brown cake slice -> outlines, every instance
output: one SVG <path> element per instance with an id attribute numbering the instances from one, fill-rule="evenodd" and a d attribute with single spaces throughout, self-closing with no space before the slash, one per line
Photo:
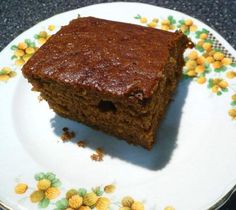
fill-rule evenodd
<path id="1" fill-rule="evenodd" d="M 51 37 L 32 57 L 23 67 L 23 74 L 33 86 L 35 90 L 39 91 L 41 95 L 55 112 L 64 117 L 78 121 L 92 127 L 96 128 L 125 140 L 130 143 L 140 145 L 150 150 L 155 140 L 156 132 L 167 106 L 181 76 L 182 68 L 184 64 L 183 55 L 184 50 L 189 46 L 189 41 L 187 37 L 180 32 L 173 33 L 156 29 L 130 24 L 100 19 L 92 17 L 86 17 L 73 20 L 66 26 L 62 27 L 60 31 Z"/>

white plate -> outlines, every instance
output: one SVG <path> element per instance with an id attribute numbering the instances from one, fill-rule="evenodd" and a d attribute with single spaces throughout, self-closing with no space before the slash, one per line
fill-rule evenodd
<path id="1" fill-rule="evenodd" d="M 158 142 L 150 152 L 118 140 L 101 132 L 95 131 L 81 124 L 56 116 L 44 101 L 39 103 L 37 93 L 30 91 L 31 87 L 21 74 L 20 68 L 14 64 L 15 59 L 10 59 L 14 52 L 10 49 L 12 45 L 16 45 L 26 39 L 30 39 L 37 43 L 34 35 L 43 30 L 47 30 L 48 25 L 55 24 L 57 28 L 52 33 L 79 15 L 84 16 L 92 16 L 119 21 L 145 25 L 147 23 L 140 23 L 140 17 L 146 17 L 149 23 L 154 17 L 159 19 L 157 27 L 161 26 L 160 21 L 171 15 L 177 21 L 190 18 L 185 14 L 167 9 L 138 3 L 109 3 L 86 7 L 60 14 L 41 22 L 23 33 L 14 40 L 0 53 L 1 67 L 8 66 L 17 72 L 17 76 L 5 82 L 0 82 L 1 107 L 0 112 L 0 197 L 1 203 L 13 209 L 38 209 L 38 205 L 30 201 L 30 194 L 37 189 L 37 183 L 33 176 L 40 172 L 54 172 L 63 184 L 57 188 L 61 190 L 61 195 L 50 201 L 48 209 L 54 209 L 56 201 L 64 197 L 67 189 L 84 187 L 88 190 L 96 186 L 102 187 L 111 183 L 116 186 L 116 190 L 113 194 L 104 193 L 112 202 L 111 209 L 119 209 L 120 201 L 124 196 L 129 195 L 138 201 L 142 202 L 147 210 L 152 209 L 161 210 L 170 205 L 179 210 L 199 210 L 206 209 L 218 202 L 236 184 L 236 120 L 228 115 L 228 111 L 235 108 L 232 97 L 236 89 L 236 79 L 227 79 L 228 71 L 236 71 L 235 65 L 227 65 L 217 73 L 211 64 L 211 72 L 206 74 L 207 83 L 201 85 L 197 83 L 196 79 L 182 81 L 163 121 L 158 134 Z M 226 57 L 236 57 L 236 52 L 217 32 L 198 20 L 191 18 L 200 32 L 203 28 L 209 31 L 208 38 L 214 41 L 212 47 L 218 46 L 224 53 Z M 73 142 L 63 143 L 60 139 L 63 127 L 67 127 L 76 132 L 76 137 Z M 91 161 L 90 156 L 97 147 L 103 147 L 105 151 L 104 161 L 100 162 Z M 212 90 L 218 89 L 219 96 L 207 87 L 209 80 L 220 77 L 228 83 L 223 82 Z M 15 194 L 14 189 L 18 183 L 26 183 L 30 188 L 23 194 Z M 89 145 L 85 148 L 79 148 L 75 142 L 82 139 Z M 199 41 L 194 31 L 188 34 L 195 42 Z M 40 206 L 46 205 L 48 200 L 44 199 Z"/>

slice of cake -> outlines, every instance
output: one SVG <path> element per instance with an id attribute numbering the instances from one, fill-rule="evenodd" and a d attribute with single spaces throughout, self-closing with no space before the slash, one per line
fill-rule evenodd
<path id="1" fill-rule="evenodd" d="M 23 74 L 33 86 L 35 90 L 39 91 L 41 95 L 55 112 L 62 116 L 85 124 L 94 128 L 96 128 L 125 140 L 129 143 L 140 145 L 150 150 L 155 140 L 156 132 L 171 97 L 182 74 L 182 68 L 184 64 L 183 55 L 184 50 L 189 46 L 190 42 L 186 36 L 180 32 L 173 33 L 156 29 L 130 24 L 100 19 L 92 17 L 86 17 L 73 20 L 66 26 L 62 27 L 60 31 L 51 37 L 32 57 L 23 67 Z"/>

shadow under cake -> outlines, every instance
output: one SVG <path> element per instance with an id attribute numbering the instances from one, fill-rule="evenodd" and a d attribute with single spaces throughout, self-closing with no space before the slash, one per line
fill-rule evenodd
<path id="1" fill-rule="evenodd" d="M 74 19 L 54 35 L 39 49 L 23 67 L 23 74 L 33 86 L 34 90 L 39 91 L 41 95 L 55 112 L 64 117 L 75 120 L 123 139 L 130 143 L 143 146 L 144 148 L 151 149 L 155 141 L 156 132 L 171 97 L 176 88 L 182 74 L 182 68 L 184 64 L 183 55 L 184 50 L 191 45 L 189 39 L 180 32 L 169 32 L 126 23 L 117 22 L 90 17 Z"/>

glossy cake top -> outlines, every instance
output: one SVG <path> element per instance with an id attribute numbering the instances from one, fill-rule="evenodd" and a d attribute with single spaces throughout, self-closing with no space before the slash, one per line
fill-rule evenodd
<path id="1" fill-rule="evenodd" d="M 44 79 L 72 86 L 85 88 L 102 92 L 109 95 L 120 96 L 124 97 L 134 96 L 140 99 L 151 97 L 162 75 L 163 66 L 168 62 L 170 48 L 174 46 L 179 39 L 185 35 L 179 32 L 173 33 L 136 25 L 100 19 L 92 17 L 86 17 L 73 20 L 66 26 L 65 26 L 57 33 L 50 38 L 32 57 L 23 68 L 23 72 L 26 77 L 32 77 L 36 79 Z"/>

